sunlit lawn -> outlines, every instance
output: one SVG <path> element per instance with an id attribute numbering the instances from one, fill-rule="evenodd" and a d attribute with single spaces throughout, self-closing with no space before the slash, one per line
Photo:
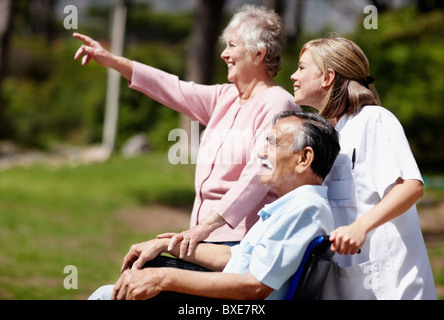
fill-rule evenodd
<path id="1" fill-rule="evenodd" d="M 172 166 L 165 155 L 151 155 L 144 157 L 130 159 L 114 158 L 105 164 L 72 167 L 54 168 L 42 166 L 30 168 L 17 168 L 0 173 L 0 299 L 73 299 L 84 298 L 100 285 L 115 282 L 122 259 L 131 244 L 156 236 L 142 234 L 124 223 L 116 217 L 116 211 L 124 209 L 140 209 L 153 202 L 177 205 L 190 204 L 194 197 L 193 181 L 194 169 L 190 166 Z M 66 265 L 75 265 L 78 272 L 78 290 L 65 290 L 64 279 L 71 273 L 63 274 Z"/>
<path id="2" fill-rule="evenodd" d="M 171 165 L 168 161 L 166 155 L 153 154 L 146 156 L 130 159 L 115 157 L 105 164 L 84 165 L 73 167 L 67 166 L 56 168 L 45 166 L 38 166 L 30 168 L 16 168 L 0 172 L 0 299 L 85 299 L 100 285 L 112 283 L 117 279 L 122 259 L 131 244 L 154 237 L 157 233 L 145 234 L 122 221 L 116 213 L 125 210 L 142 210 L 152 203 L 160 203 L 178 206 L 191 206 L 194 196 L 193 182 L 194 170 L 193 166 Z M 442 288 L 444 284 L 444 237 L 435 239 L 432 245 L 428 246 L 437 284 Z M 78 289 L 67 290 L 64 286 L 64 279 L 71 274 L 64 274 L 64 268 L 69 265 L 76 266 L 78 273 Z M 443 192 L 433 192 L 433 198 L 442 199 Z"/>

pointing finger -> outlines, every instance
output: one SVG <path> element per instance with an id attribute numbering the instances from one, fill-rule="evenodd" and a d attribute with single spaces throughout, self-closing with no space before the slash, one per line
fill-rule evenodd
<path id="1" fill-rule="evenodd" d="M 88 45 L 92 45 L 96 42 L 91 37 L 78 33 L 73 33 L 73 37 L 82 41 L 86 44 Z"/>
<path id="2" fill-rule="evenodd" d="M 75 54 L 74 59 L 75 60 L 76 60 L 84 53 L 84 49 L 82 45 L 77 51 Z"/>
<path id="3" fill-rule="evenodd" d="M 82 66 L 84 66 L 88 64 L 90 60 L 91 60 L 90 55 L 86 54 L 86 56 L 85 54 L 82 60 Z"/>

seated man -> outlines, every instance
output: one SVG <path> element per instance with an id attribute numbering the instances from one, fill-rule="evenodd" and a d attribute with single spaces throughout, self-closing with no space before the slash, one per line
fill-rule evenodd
<path id="1" fill-rule="evenodd" d="M 146 262 L 151 261 L 164 251 L 178 257 L 181 244 L 169 249 L 169 239 L 156 239 L 133 245 L 123 261 L 122 273 L 115 285 L 102 287 L 93 294 L 90 299 L 104 298 L 121 299 L 146 299 L 154 297 L 164 291 L 174 292 L 195 296 L 222 299 L 282 299 L 285 295 L 292 275 L 296 272 L 306 248 L 312 239 L 322 234 L 328 234 L 333 228 L 333 219 L 327 199 L 327 187 L 321 185 L 329 171 L 339 151 L 338 132 L 325 120 L 315 113 L 286 112 L 276 117 L 274 126 L 267 138 L 267 144 L 258 155 L 264 167 L 260 182 L 275 189 L 280 198 L 262 209 L 258 214 L 260 218 L 247 234 L 240 244 L 232 248 L 223 245 L 200 243 L 192 255 L 183 257 L 183 260 L 194 263 L 216 272 L 204 272 L 165 267 L 151 268 L 143 268 Z"/>

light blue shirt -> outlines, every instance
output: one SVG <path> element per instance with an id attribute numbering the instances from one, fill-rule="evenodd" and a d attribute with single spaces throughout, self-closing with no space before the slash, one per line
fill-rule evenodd
<path id="1" fill-rule="evenodd" d="M 327 198 L 327 187 L 323 186 L 305 185 L 296 189 L 264 207 L 258 214 L 260 218 L 243 239 L 240 244 L 231 249 L 232 256 L 223 272 L 228 273 L 246 274 L 249 270 L 256 279 L 275 290 L 266 298 L 275 300 L 283 299 L 288 289 L 291 276 L 296 272 L 305 251 L 311 240 L 320 235 L 330 233 L 333 229 L 333 218 Z"/>

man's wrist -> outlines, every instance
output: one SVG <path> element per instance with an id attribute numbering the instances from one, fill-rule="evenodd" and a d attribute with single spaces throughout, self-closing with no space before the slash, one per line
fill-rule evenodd
<path id="1" fill-rule="evenodd" d="M 156 240 L 158 243 L 159 250 L 159 254 L 164 253 L 169 253 L 168 248 L 169 243 L 170 239 L 166 238 L 167 239 L 156 239 Z"/>

